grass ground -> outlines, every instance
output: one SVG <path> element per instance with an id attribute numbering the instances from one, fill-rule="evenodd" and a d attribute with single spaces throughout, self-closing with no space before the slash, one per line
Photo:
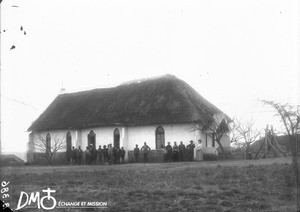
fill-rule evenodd
<path id="1" fill-rule="evenodd" d="M 151 164 L 131 164 L 107 166 L 61 166 L 51 167 L 45 166 L 41 167 L 37 166 L 9 167 L 2 168 L 2 180 L 10 181 L 10 203 L 15 209 L 21 191 L 34 192 L 49 188 L 56 190 L 54 196 L 57 201 L 71 202 L 80 201 L 94 201 L 109 202 L 106 211 L 225 211 L 296 211 L 296 193 L 295 178 L 292 171 L 291 158 L 281 159 L 273 159 L 242 161 L 194 162 Z M 93 209 L 80 209 L 68 208 L 61 209 L 57 208 L 53 211 L 93 211 Z M 20 211 L 38 211 L 32 208 Z"/>

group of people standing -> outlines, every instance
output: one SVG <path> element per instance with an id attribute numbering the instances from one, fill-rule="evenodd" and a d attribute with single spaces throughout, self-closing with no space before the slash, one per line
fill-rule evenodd
<path id="1" fill-rule="evenodd" d="M 170 142 L 165 146 L 163 145 L 161 146 L 163 151 L 164 161 L 167 162 L 189 161 L 194 161 L 194 154 L 196 154 L 196 160 L 199 161 L 203 161 L 202 143 L 201 139 L 198 140 L 198 144 L 196 147 L 192 139 L 190 142 L 191 143 L 186 146 L 182 143 L 182 140 L 178 146 L 176 141 L 175 141 L 173 146 L 171 146 Z M 143 162 L 148 162 L 149 154 L 151 149 L 144 141 L 144 145 L 140 150 L 137 143 L 134 149 L 134 162 L 139 162 L 140 152 L 143 154 Z"/>
<path id="2" fill-rule="evenodd" d="M 198 140 L 198 144 L 196 147 L 192 139 L 190 142 L 191 143 L 186 146 L 182 143 L 182 140 L 178 146 L 176 141 L 175 141 L 173 146 L 171 146 L 170 142 L 164 147 L 163 145 L 162 148 L 163 148 L 164 160 L 165 162 L 169 162 L 188 161 L 193 161 L 194 159 L 194 153 L 196 149 L 196 160 L 198 161 L 202 161 L 203 159 L 202 147 L 202 143 L 201 139 Z"/>
<path id="3" fill-rule="evenodd" d="M 120 164 L 125 162 L 125 151 L 123 147 L 119 148 L 119 146 L 113 147 L 112 144 L 104 145 L 102 149 L 101 145 L 100 144 L 97 150 L 92 144 L 89 144 L 83 154 L 83 151 L 79 145 L 78 149 L 74 148 L 76 147 L 72 147 L 71 152 L 71 164 L 76 164 L 81 165 L 84 158 L 85 164 Z"/>
<path id="4" fill-rule="evenodd" d="M 119 148 L 119 146 L 113 147 L 112 144 L 104 145 L 102 149 L 100 144 L 97 150 L 91 143 L 83 153 L 83 151 L 79 145 L 78 149 L 72 146 L 71 155 L 71 164 L 76 164 L 80 165 L 84 160 L 86 164 L 120 164 L 125 163 L 125 151 L 123 147 Z M 181 140 L 179 146 L 175 140 L 173 147 L 170 142 L 165 146 L 162 145 L 162 148 L 165 162 L 194 161 L 194 155 L 196 152 L 196 161 L 203 161 L 202 143 L 201 139 L 198 140 L 198 144 L 196 147 L 192 139 L 186 147 Z M 149 154 L 151 149 L 145 141 L 140 150 L 137 143 L 133 151 L 134 157 L 134 162 L 138 163 L 139 161 L 140 154 L 142 154 L 144 164 L 147 163 L 149 159 Z"/>
<path id="5" fill-rule="evenodd" d="M 139 162 L 139 159 L 140 151 L 143 155 L 143 161 L 144 163 L 148 162 L 148 157 L 151 150 L 149 146 L 148 146 L 146 142 L 144 142 L 144 144 L 142 148 L 141 147 L 141 151 L 139 148 L 137 143 L 136 146 L 134 149 L 134 162 L 137 163 Z"/>

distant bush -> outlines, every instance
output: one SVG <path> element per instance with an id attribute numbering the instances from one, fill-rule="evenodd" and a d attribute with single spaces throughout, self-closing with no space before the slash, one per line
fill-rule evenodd
<path id="1" fill-rule="evenodd" d="M 217 148 L 218 152 L 218 154 L 217 159 L 219 160 L 234 159 L 239 159 L 244 158 L 239 155 L 240 153 L 237 154 L 233 148 L 229 147 L 228 148 L 224 148 L 224 152 L 222 152 L 220 148 Z"/>
<path id="2" fill-rule="evenodd" d="M 233 148 L 231 149 L 232 159 L 245 159 L 245 150 L 241 148 Z"/>
<path id="3" fill-rule="evenodd" d="M 230 149 L 225 149 L 224 152 L 222 152 L 218 150 L 219 151 L 218 158 L 219 160 L 230 159 L 234 159 L 234 157 Z"/>
<path id="4" fill-rule="evenodd" d="M 204 154 L 203 157 L 204 161 L 213 161 L 218 160 L 218 156 L 213 154 Z"/>
<path id="5" fill-rule="evenodd" d="M 17 155 L 12 154 L 9 154 L 5 155 L 1 155 L 0 160 L 0 166 L 17 166 L 24 165 L 24 161 L 16 156 Z"/>

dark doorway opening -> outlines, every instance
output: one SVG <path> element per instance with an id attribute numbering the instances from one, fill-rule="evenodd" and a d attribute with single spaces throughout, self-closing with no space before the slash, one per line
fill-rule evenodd
<path id="1" fill-rule="evenodd" d="M 94 149 L 95 147 L 96 149 L 96 135 L 92 129 L 88 135 L 88 144 L 89 148 L 91 144 L 92 145 Z"/>
<path id="2" fill-rule="evenodd" d="M 158 126 L 155 132 L 156 138 L 156 149 L 162 149 L 165 145 L 165 138 L 164 131 L 163 127 L 159 126 L 159 128 Z"/>
<path id="3" fill-rule="evenodd" d="M 115 129 L 114 132 L 114 147 L 120 147 L 120 134 L 119 129 Z"/>
<path id="4" fill-rule="evenodd" d="M 215 147 L 215 134 L 213 132 L 212 137 L 212 147 Z"/>

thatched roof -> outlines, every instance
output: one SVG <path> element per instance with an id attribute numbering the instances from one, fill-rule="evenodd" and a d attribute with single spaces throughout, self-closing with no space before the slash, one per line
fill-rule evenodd
<path id="1" fill-rule="evenodd" d="M 116 87 L 97 89 L 73 93 L 60 94 L 38 118 L 29 128 L 28 131 L 35 131 L 61 129 L 77 129 L 98 126 L 125 125 L 141 125 L 154 124 L 179 123 L 197 121 L 203 121 L 203 123 L 209 123 L 212 118 L 212 114 L 221 113 L 219 109 L 205 99 L 200 95 L 190 86 L 185 82 L 171 75 L 165 75 L 160 77 L 126 83 L 124 83 Z"/>

